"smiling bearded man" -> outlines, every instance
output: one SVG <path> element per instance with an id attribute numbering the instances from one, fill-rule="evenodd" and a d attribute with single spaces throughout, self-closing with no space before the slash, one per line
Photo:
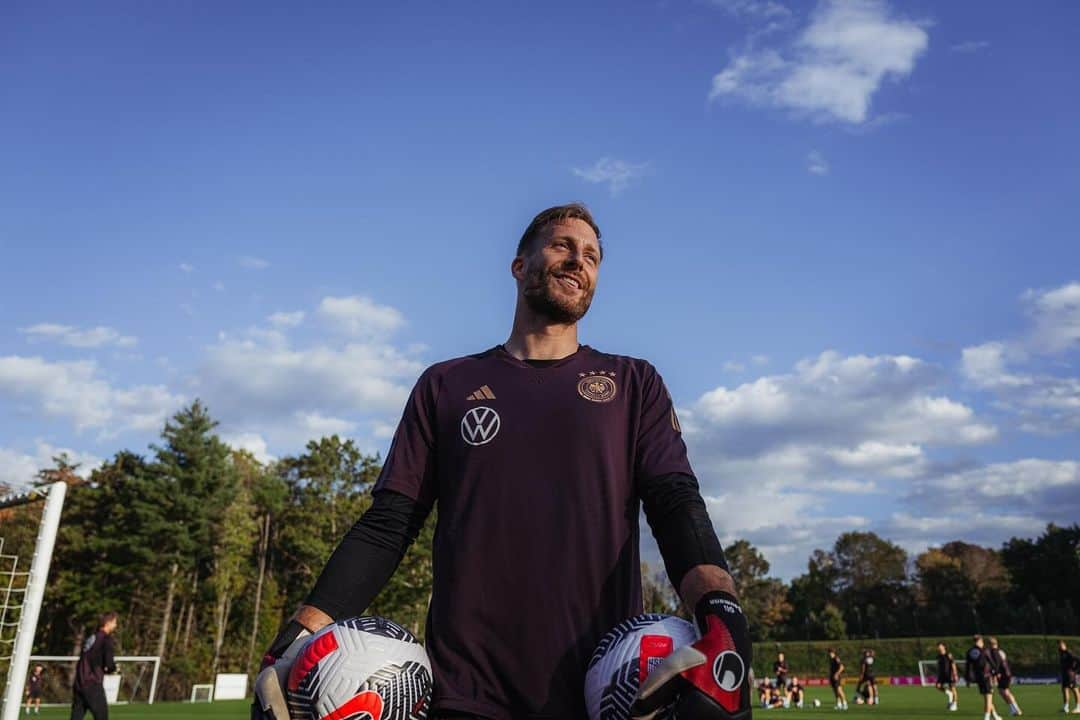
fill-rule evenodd
<path id="1" fill-rule="evenodd" d="M 643 505 L 671 579 L 687 606 L 695 608 L 702 639 L 674 653 L 650 674 L 633 710 L 634 717 L 651 718 L 662 706 L 678 700 L 680 720 L 749 717 L 750 636 L 724 558 L 689 463 L 673 403 L 658 372 L 645 360 L 601 352 L 578 342 L 577 324 L 591 306 L 603 255 L 599 229 L 585 206 L 573 204 L 546 209 L 534 218 L 520 239 L 509 269 L 518 289 L 513 325 L 507 342 L 479 353 L 435 364 L 422 374 L 412 392 L 373 493 L 373 503 L 335 550 L 307 599 L 271 647 L 257 687 L 284 674 L 288 648 L 334 620 L 361 614 L 387 581 L 437 502 L 438 518 L 433 547 L 434 580 L 425 641 L 434 672 L 433 716 L 501 720 L 585 720 L 584 679 L 588 658 L 606 631 L 642 611 L 638 516 Z M 272 688 L 258 691 L 254 716 L 286 720 Z"/>

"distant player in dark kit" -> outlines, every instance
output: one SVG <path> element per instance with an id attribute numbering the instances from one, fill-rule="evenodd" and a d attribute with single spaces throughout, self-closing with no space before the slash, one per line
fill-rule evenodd
<path id="1" fill-rule="evenodd" d="M 1069 651 L 1065 640 L 1061 639 L 1058 644 L 1059 648 L 1060 678 L 1064 705 L 1063 712 L 1070 712 L 1069 706 L 1070 696 L 1075 697 L 1075 705 L 1071 712 L 1075 714 L 1080 714 L 1080 690 L 1077 685 L 1077 676 L 1080 671 L 1080 661 Z"/>
<path id="2" fill-rule="evenodd" d="M 975 685 L 983 697 L 984 713 L 984 720 L 1001 720 L 994 706 L 992 681 L 993 671 L 993 664 L 983 639 L 981 635 L 974 635 L 973 640 L 973 645 L 966 654 L 966 678 L 969 683 Z"/>
<path id="3" fill-rule="evenodd" d="M 776 661 L 774 662 L 773 667 L 776 683 L 776 687 L 785 693 L 788 686 L 788 682 L 787 677 L 789 672 L 789 668 L 783 652 L 778 652 Z"/>
<path id="4" fill-rule="evenodd" d="M 38 664 L 34 666 L 27 680 L 25 709 L 28 716 L 31 712 L 32 706 L 35 714 L 40 714 L 41 699 L 43 692 L 43 666 Z"/>
<path id="5" fill-rule="evenodd" d="M 1010 715 L 1019 716 L 1023 714 L 1014 695 L 1011 690 L 1012 678 L 1013 676 L 1006 652 L 1000 648 L 996 637 L 989 637 L 989 651 L 990 659 L 993 666 L 993 675 L 1000 694 L 1007 703 L 1010 710 Z"/>
<path id="6" fill-rule="evenodd" d="M 255 719 L 288 717 L 280 682 L 291 664 L 289 648 L 334 620 L 362 614 L 389 579 L 436 504 L 438 517 L 433 544 L 433 584 L 424 643 L 434 672 L 433 715 L 505 720 L 586 718 L 584 683 L 588 659 L 605 633 L 642 610 L 638 516 L 643 507 L 672 582 L 686 606 L 694 609 L 700 640 L 676 650 L 649 672 L 630 710 L 633 717 L 648 718 L 673 701 L 680 720 L 749 719 L 751 705 L 751 645 L 747 623 L 687 454 L 674 404 L 657 370 L 644 360 L 603 352 L 578 342 L 578 323 L 591 305 L 603 257 L 599 228 L 586 207 L 573 204 L 546 209 L 524 231 L 508 269 L 516 289 L 513 323 L 507 341 L 476 354 L 436 363 L 421 374 L 408 400 L 373 492 L 373 503 L 337 547 L 302 606 L 270 647 L 256 683 Z"/>
<path id="7" fill-rule="evenodd" d="M 845 668 L 837 652 L 834 648 L 828 648 L 829 666 L 829 683 L 834 695 L 836 703 L 836 709 L 843 710 L 847 710 L 848 706 L 845 694 L 843 688 L 843 682 L 842 675 Z"/>
<path id="8" fill-rule="evenodd" d="M 945 643 L 938 643 L 937 674 L 936 687 L 947 696 L 947 709 L 955 712 L 958 708 L 958 695 L 956 687 L 958 681 L 956 664 L 948 652 Z"/>
<path id="9" fill-rule="evenodd" d="M 114 657 L 114 645 L 112 635 L 117 626 L 117 613 L 108 611 L 102 615 L 96 632 L 85 640 L 76 668 L 73 690 L 71 720 L 82 720 L 88 709 L 95 720 L 108 720 L 108 707 L 103 686 L 104 674 L 117 672 Z"/>
<path id="10" fill-rule="evenodd" d="M 860 666 L 860 675 L 857 688 L 857 691 L 863 693 L 867 704 L 874 705 L 878 705 L 878 694 L 874 672 L 874 651 L 871 649 L 865 649 L 863 655 Z"/>

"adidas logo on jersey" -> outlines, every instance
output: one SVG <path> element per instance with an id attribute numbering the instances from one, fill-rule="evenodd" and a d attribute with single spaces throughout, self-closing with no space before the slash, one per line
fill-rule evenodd
<path id="1" fill-rule="evenodd" d="M 480 400 L 491 400 L 496 399 L 495 395 L 486 384 L 476 391 L 468 395 L 466 399 L 471 401 Z"/>

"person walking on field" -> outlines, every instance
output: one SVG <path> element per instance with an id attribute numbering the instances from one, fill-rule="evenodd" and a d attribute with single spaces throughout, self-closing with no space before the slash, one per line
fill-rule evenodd
<path id="1" fill-rule="evenodd" d="M 952 655 L 948 652 L 945 643 L 939 642 L 937 647 L 939 652 L 937 660 L 937 678 L 936 687 L 947 696 L 947 710 L 952 711 L 958 710 L 958 699 L 957 686 L 958 678 L 957 667 Z"/>
<path id="2" fill-rule="evenodd" d="M 117 613 L 108 611 L 102 615 L 96 632 L 85 641 L 76 668 L 73 690 L 73 699 L 70 720 L 83 720 L 88 709 L 95 720 L 108 720 L 108 706 L 103 686 L 104 674 L 116 672 L 114 653 L 114 645 L 112 636 L 117 626 Z"/>
<path id="3" fill-rule="evenodd" d="M 304 603 L 269 648 L 257 680 L 253 719 L 288 718 L 280 683 L 304 637 L 336 620 L 361 614 L 384 586 L 437 503 L 438 520 L 433 543 L 433 582 L 425 640 L 434 675 L 432 716 L 492 720 L 586 720 L 584 685 L 588 659 L 607 630 L 642 612 L 638 516 L 643 507 L 673 585 L 688 609 L 693 607 L 701 639 L 677 650 L 650 671 L 631 708 L 632 718 L 652 718 L 671 701 L 677 701 L 680 720 L 750 718 L 752 653 L 748 626 L 688 457 L 674 403 L 658 371 L 646 360 L 603 352 L 578 342 L 578 323 L 592 303 L 604 254 L 599 229 L 587 207 L 572 203 L 543 210 L 525 229 L 508 269 L 517 289 L 512 326 L 506 342 L 474 354 L 437 363 L 422 373 L 409 398 L 373 492 L 373 502 L 331 556 Z M 546 579 L 544 593 L 533 592 L 539 579 Z"/>
<path id="4" fill-rule="evenodd" d="M 1010 711 L 1010 715 L 1019 716 L 1023 714 L 1014 695 L 1011 690 L 1012 674 L 1007 655 L 1004 650 L 1000 648 L 996 637 L 989 637 L 990 646 L 989 652 L 997 687 L 1002 697 L 1008 704 Z"/>
<path id="5" fill-rule="evenodd" d="M 1001 716 L 997 712 L 994 706 L 992 681 L 993 665 L 988 651 L 981 635 L 974 635 L 973 640 L 973 645 L 969 650 L 966 657 L 966 678 L 968 683 L 976 685 L 983 698 L 984 714 L 984 720 L 1001 720 Z"/>

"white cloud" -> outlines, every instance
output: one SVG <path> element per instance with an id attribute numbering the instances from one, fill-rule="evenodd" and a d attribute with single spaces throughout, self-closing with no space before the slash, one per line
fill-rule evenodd
<path id="1" fill-rule="evenodd" d="M 239 433 L 222 433 L 221 440 L 234 449 L 248 451 L 259 463 L 268 464 L 274 462 L 277 458 L 269 452 L 267 442 L 259 433 L 246 432 Z"/>
<path id="2" fill-rule="evenodd" d="M 317 412 L 297 412 L 297 419 L 300 425 L 312 438 L 336 435 L 347 435 L 356 429 L 358 423 L 340 418 L 327 416 Z"/>
<path id="3" fill-rule="evenodd" d="M 50 362 L 38 357 L 0 356 L 0 396 L 25 399 L 35 403 L 43 414 L 72 420 L 76 430 L 99 429 L 105 436 L 128 430 L 147 430 L 159 428 L 167 415 L 183 404 L 184 398 L 159 385 L 143 385 L 117 389 L 99 376 L 97 365 L 93 361 Z"/>
<path id="4" fill-rule="evenodd" d="M 903 79 L 911 74 L 917 60 L 928 48 L 928 35 L 921 23 L 894 16 L 884 0 L 823 0 L 812 14 L 810 24 L 790 43 L 779 48 L 751 49 L 734 56 L 729 65 L 713 78 L 709 99 L 731 97 L 754 105 L 777 107 L 805 114 L 817 120 L 861 124 L 870 120 L 871 100 L 885 81 Z"/>
<path id="5" fill-rule="evenodd" d="M 113 328 L 105 326 L 96 326 L 91 328 L 83 329 L 72 326 L 53 323 L 40 323 L 29 327 L 19 329 L 20 333 L 26 335 L 31 342 L 53 341 L 68 346 L 80 348 L 94 348 L 106 346 L 125 347 L 134 347 L 137 343 L 137 338 L 130 336 L 125 336 Z"/>
<path id="6" fill-rule="evenodd" d="M 300 347 L 294 346 L 283 332 L 255 327 L 237 338 L 221 333 L 218 342 L 208 348 L 193 387 L 222 423 L 224 431 L 236 436 L 256 433 L 272 447 L 288 453 L 314 438 L 332 434 L 351 435 L 362 422 L 397 420 L 411 386 L 424 367 L 416 358 L 374 338 L 352 339 L 340 344 L 326 342 Z M 353 303 L 331 303 L 327 307 L 342 320 L 356 320 Z M 388 317 L 369 301 L 382 321 L 374 325 L 386 329 Z M 391 326 L 403 322 L 397 311 L 393 310 Z"/>
<path id="7" fill-rule="evenodd" d="M 272 325 L 278 328 L 288 328 L 295 327 L 301 324 L 305 316 L 304 311 L 296 311 L 292 312 L 275 312 L 267 318 Z"/>
<path id="8" fill-rule="evenodd" d="M 103 461 L 95 455 L 66 448 L 54 446 L 42 440 L 36 440 L 34 454 L 24 453 L 13 449 L 0 447 L 0 487 L 6 486 L 15 491 L 29 488 L 36 479 L 36 475 L 40 470 L 56 466 L 52 459 L 62 454 L 67 454 L 69 462 L 77 465 L 76 474 L 86 479 L 91 472 L 101 466 Z"/>
<path id="9" fill-rule="evenodd" d="M 987 41 L 965 41 L 951 46 L 950 48 L 953 52 L 968 53 L 974 53 L 989 47 L 990 43 Z"/>
<path id="10" fill-rule="evenodd" d="M 782 577 L 799 573 L 813 548 L 829 546 L 843 530 L 875 527 L 865 508 L 877 507 L 916 480 L 941 472 L 931 452 L 989 442 L 996 437 L 996 429 L 959 401 L 942 394 L 939 388 L 947 379 L 941 368 L 907 355 L 847 356 L 830 350 L 798 362 L 789 373 L 766 375 L 732 387 L 719 386 L 678 410 L 692 462 L 719 533 L 727 538 L 744 537 L 761 547 Z"/>
<path id="11" fill-rule="evenodd" d="M 325 297 L 318 306 L 318 313 L 339 330 L 353 336 L 364 337 L 377 337 L 386 335 L 402 327 L 406 322 L 401 312 L 391 306 L 381 305 L 364 296 L 349 296 L 347 297 Z"/>
<path id="12" fill-rule="evenodd" d="M 573 169 L 573 174 L 593 184 L 607 184 L 610 194 L 614 197 L 619 195 L 633 181 L 643 176 L 647 169 L 647 164 L 634 164 L 621 160 L 604 157 L 595 162 L 591 167 Z"/>
<path id="13" fill-rule="evenodd" d="M 751 360 L 755 365 L 760 366 L 766 365 L 770 362 L 770 358 L 766 355 L 762 354 L 759 354 L 752 356 Z"/>
<path id="14" fill-rule="evenodd" d="M 965 378 L 976 388 L 994 394 L 996 406 L 1015 415 L 1022 430 L 1050 434 L 1080 430 L 1080 379 L 1069 370 L 1080 349 L 1080 283 L 1073 282 L 1051 290 L 1029 290 L 1021 296 L 1031 323 L 1026 332 L 1013 339 L 992 341 L 962 349 L 961 370 Z M 1056 361 L 1047 366 L 1045 359 Z M 1064 372 L 1059 369 L 1062 364 L 1068 369 Z"/>
<path id="15" fill-rule="evenodd" d="M 830 170 L 829 163 L 819 151 L 814 150 L 808 154 L 806 160 L 808 172 L 815 175 L 823 176 L 828 174 Z"/>
<path id="16" fill-rule="evenodd" d="M 940 369 L 908 356 L 843 356 L 828 350 L 816 358 L 799 361 L 792 374 L 765 376 L 731 389 L 721 386 L 704 394 L 688 410 L 687 418 L 694 426 L 701 425 L 712 443 L 718 443 L 727 451 L 745 456 L 783 443 L 802 442 L 854 445 L 873 439 L 894 444 L 968 444 L 985 442 L 995 437 L 995 428 L 976 420 L 971 409 L 948 398 L 931 394 L 941 377 Z"/>
<path id="17" fill-rule="evenodd" d="M 255 256 L 241 256 L 238 260 L 241 266 L 247 269 L 256 270 L 262 270 L 268 268 L 270 265 L 269 261 Z"/>
<path id="18" fill-rule="evenodd" d="M 900 538 L 913 538 L 925 544 L 938 543 L 960 537 L 973 541 L 999 543 L 1011 536 L 1035 534 L 1049 522 L 1072 523 L 1080 511 L 1080 462 L 1026 458 L 1019 460 L 968 467 L 925 476 L 906 483 L 904 500 L 914 511 L 894 514 L 885 529 Z"/>
<path id="19" fill-rule="evenodd" d="M 182 262 L 179 266 L 180 270 L 185 273 L 190 273 L 194 271 L 194 266 L 186 262 Z"/>
<path id="20" fill-rule="evenodd" d="M 774 0 L 709 0 L 710 4 L 723 10 L 737 17 L 744 17 L 769 20 L 789 18 L 793 14 L 788 7 Z"/>
<path id="21" fill-rule="evenodd" d="M 1026 344 L 1035 352 L 1047 354 L 1057 354 L 1080 348 L 1080 282 L 1072 282 L 1051 290 L 1029 290 L 1023 294 L 1023 299 L 1028 305 L 1028 312 L 1033 322 L 1033 327 Z"/>

